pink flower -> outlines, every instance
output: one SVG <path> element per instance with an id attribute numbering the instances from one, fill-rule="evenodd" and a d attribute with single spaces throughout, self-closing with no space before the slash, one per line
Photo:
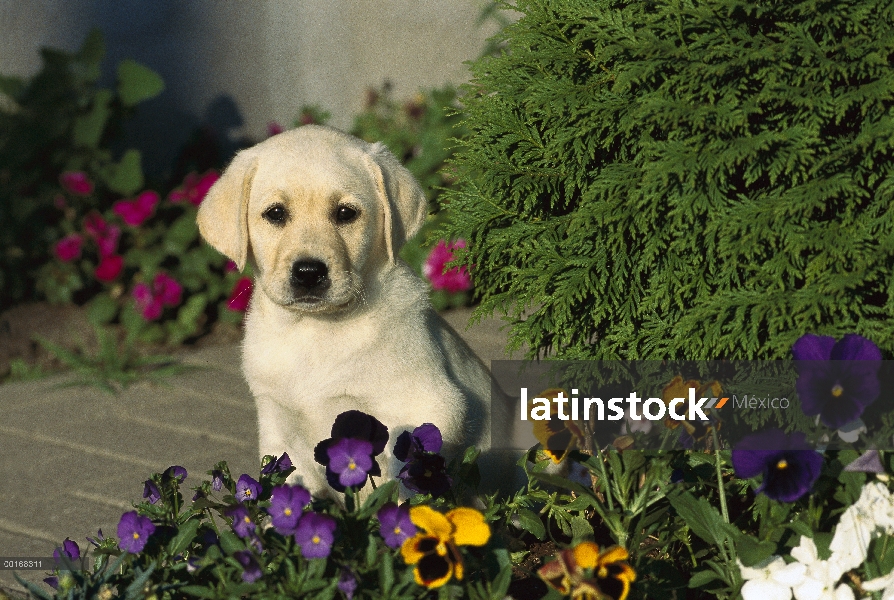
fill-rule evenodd
<path id="1" fill-rule="evenodd" d="M 99 250 L 99 254 L 101 258 L 107 257 L 112 255 L 116 252 L 121 231 L 117 226 L 109 225 L 99 213 L 93 212 L 85 218 L 84 227 L 85 231 L 93 238 L 97 245 Z"/>
<path id="2" fill-rule="evenodd" d="M 80 257 L 83 241 L 82 236 L 76 233 L 72 233 L 59 240 L 54 247 L 54 251 L 57 257 L 64 262 L 69 262 Z"/>
<path id="3" fill-rule="evenodd" d="M 145 320 L 151 321 L 160 318 L 164 306 L 175 306 L 180 304 L 183 288 L 177 281 L 165 273 L 158 273 L 153 280 L 152 286 L 142 282 L 135 285 L 132 294 L 136 306 Z"/>
<path id="4" fill-rule="evenodd" d="M 274 121 L 272 121 L 267 124 L 267 131 L 268 137 L 273 137 L 271 136 L 277 135 L 283 132 L 284 128 L 278 123 Z"/>
<path id="5" fill-rule="evenodd" d="M 252 291 L 252 282 L 250 278 L 246 277 L 242 277 L 236 283 L 227 302 L 227 309 L 234 311 L 245 311 L 248 306 Z"/>
<path id="6" fill-rule="evenodd" d="M 151 321 L 160 317 L 163 309 L 161 301 L 154 296 L 149 286 L 145 283 L 140 282 L 135 285 L 132 294 L 137 309 L 146 321 Z"/>
<path id="7" fill-rule="evenodd" d="M 95 276 L 99 281 L 106 282 L 110 282 L 117 278 L 123 267 L 123 257 L 119 255 L 107 255 L 102 257 L 100 263 L 95 270 Z"/>
<path id="8" fill-rule="evenodd" d="M 89 195 L 93 192 L 94 186 L 92 182 L 88 178 L 87 174 L 81 171 L 66 171 L 61 174 L 59 180 L 63 188 L 71 194 L 85 196 Z"/>
<path id="9" fill-rule="evenodd" d="M 445 265 L 454 259 L 451 250 L 458 248 L 465 248 L 465 241 L 461 239 L 449 245 L 443 240 L 439 241 L 426 260 L 423 266 L 423 273 L 430 280 L 433 290 L 446 290 L 450 292 L 459 292 L 468 290 L 471 286 L 470 276 L 465 266 L 451 268 L 445 271 Z"/>
<path id="10" fill-rule="evenodd" d="M 171 202 L 189 201 L 193 205 L 198 206 L 204 198 L 210 188 L 217 180 L 220 176 L 215 171 L 211 170 L 200 176 L 195 173 L 191 173 L 186 176 L 182 185 L 170 193 L 169 198 Z"/>
<path id="11" fill-rule="evenodd" d="M 237 266 L 235 262 L 231 260 L 228 260 L 225 266 L 225 273 L 233 272 L 238 270 Z"/>
<path id="12" fill-rule="evenodd" d="M 122 200 L 114 203 L 112 209 L 115 214 L 119 215 L 126 224 L 132 226 L 136 227 L 140 225 L 153 213 L 155 206 L 159 201 L 159 194 L 154 191 L 148 190 L 141 193 L 137 198 L 129 200 Z"/>
<path id="13" fill-rule="evenodd" d="M 183 288 L 175 279 L 165 273 L 158 273 L 153 281 L 153 293 L 159 298 L 163 305 L 168 306 L 175 306 L 180 304 Z"/>

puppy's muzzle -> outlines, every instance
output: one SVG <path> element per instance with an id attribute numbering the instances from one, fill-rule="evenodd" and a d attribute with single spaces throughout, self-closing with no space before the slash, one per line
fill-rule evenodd
<path id="1" fill-rule="evenodd" d="M 328 275 L 328 268 L 322 261 L 316 260 L 299 260 L 293 264 L 290 276 L 290 284 L 297 299 L 301 299 L 309 296 L 319 300 L 319 295 L 330 287 L 331 281 Z"/>

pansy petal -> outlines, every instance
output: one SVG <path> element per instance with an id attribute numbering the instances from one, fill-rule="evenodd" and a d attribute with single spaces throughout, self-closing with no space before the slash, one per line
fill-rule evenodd
<path id="1" fill-rule="evenodd" d="M 882 357 L 880 349 L 871 341 L 857 334 L 847 334 L 833 346 L 830 355 L 831 360 L 881 361 Z"/>
<path id="2" fill-rule="evenodd" d="M 599 546 L 592 542 L 583 542 L 573 549 L 573 555 L 575 561 L 579 567 L 584 568 L 591 569 L 595 567 L 599 559 Z"/>
<path id="3" fill-rule="evenodd" d="M 629 552 L 623 547 L 619 546 L 615 546 L 608 549 L 602 554 L 599 557 L 599 563 L 602 564 L 615 563 L 627 560 L 629 557 Z"/>
<path id="4" fill-rule="evenodd" d="M 419 534 L 404 541 L 401 547 L 401 553 L 404 560 L 407 564 L 415 564 L 425 555 L 428 550 L 427 546 L 431 545 L 431 541 L 434 540 L 435 544 L 438 543 L 437 539 L 423 534 Z"/>
<path id="5" fill-rule="evenodd" d="M 441 431 L 434 425 L 430 423 L 426 423 L 421 426 L 414 429 L 412 435 L 420 441 L 423 451 L 436 453 L 440 451 L 443 445 Z"/>
<path id="6" fill-rule="evenodd" d="M 795 360 L 804 360 L 823 361 L 828 360 L 831 356 L 832 350 L 836 343 L 834 337 L 828 336 L 820 336 L 812 334 L 805 334 L 796 341 L 792 347 L 792 353 Z"/>
<path id="7" fill-rule="evenodd" d="M 445 541 L 449 540 L 453 531 L 453 526 L 446 516 L 425 505 L 415 506 L 410 509 L 410 520 L 418 527 L 420 527 L 432 536 L 440 540 Z"/>
<path id="8" fill-rule="evenodd" d="M 451 578 L 453 570 L 453 566 L 449 560 L 436 554 L 430 554 L 420 559 L 414 571 L 415 580 L 418 584 L 430 588 L 437 588 L 442 586 Z"/>
<path id="9" fill-rule="evenodd" d="M 460 545 L 466 545 L 481 546 L 487 543 L 490 538 L 491 533 L 490 528 L 484 520 L 484 515 L 477 510 L 470 508 L 456 508 L 447 513 L 446 518 L 456 527 L 452 537 L 455 544 Z"/>

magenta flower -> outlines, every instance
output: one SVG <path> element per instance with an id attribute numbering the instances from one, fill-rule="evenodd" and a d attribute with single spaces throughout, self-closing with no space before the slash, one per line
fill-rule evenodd
<path id="1" fill-rule="evenodd" d="M 243 502 L 251 500 L 257 500 L 261 492 L 261 487 L 259 483 L 248 475 L 246 474 L 242 474 L 236 484 L 236 492 L 235 497 L 239 502 Z"/>
<path id="2" fill-rule="evenodd" d="M 120 228 L 109 224 L 98 213 L 94 212 L 86 217 L 84 223 L 84 229 L 96 242 L 99 252 L 100 258 L 112 255 L 116 252 L 121 232 Z"/>
<path id="3" fill-rule="evenodd" d="M 123 257 L 119 255 L 111 255 L 101 258 L 100 264 L 96 267 L 94 274 L 97 280 L 108 283 L 117 278 L 123 268 Z"/>
<path id="4" fill-rule="evenodd" d="M 165 273 L 159 273 L 155 276 L 151 289 L 146 283 L 137 283 L 132 293 L 136 307 L 146 321 L 151 321 L 160 317 L 164 306 L 177 306 L 181 300 L 183 288 L 177 281 Z"/>
<path id="5" fill-rule="evenodd" d="M 388 502 L 377 512 L 377 518 L 380 523 L 380 533 L 384 539 L 386 545 L 392 548 L 400 548 L 405 540 L 416 535 L 416 528 L 410 519 L 409 512 L 409 508 L 405 506 L 399 506 L 392 502 Z"/>
<path id="6" fill-rule="evenodd" d="M 75 195 L 86 196 L 92 194 L 94 187 L 87 174 L 81 171 L 66 171 L 61 174 L 59 180 L 63 188 L 70 193 Z"/>
<path id="7" fill-rule="evenodd" d="M 231 260 L 228 260 L 225 265 L 224 269 L 225 273 L 233 272 L 238 270 L 237 266 L 235 262 Z"/>
<path id="8" fill-rule="evenodd" d="M 293 535 L 296 531 L 298 523 L 302 515 L 304 507 L 311 501 L 311 496 L 308 490 L 298 485 L 293 486 L 284 485 L 275 487 L 272 491 L 271 504 L 268 511 L 271 517 L 271 522 L 276 531 L 283 535 Z"/>
<path id="9" fill-rule="evenodd" d="M 211 186 L 216 182 L 219 176 L 213 169 L 200 176 L 195 173 L 191 173 L 186 176 L 182 185 L 171 192 L 168 199 L 172 202 L 176 202 L 187 201 L 196 206 L 200 205 Z"/>
<path id="10" fill-rule="evenodd" d="M 341 486 L 348 487 L 363 487 L 367 479 L 367 474 L 371 470 L 373 461 L 371 455 L 373 448 L 371 441 L 357 439 L 345 438 L 335 442 L 326 449 L 329 459 L 328 469 L 338 476 L 338 480 Z"/>
<path id="11" fill-rule="evenodd" d="M 80 257 L 83 243 L 83 237 L 76 233 L 71 233 L 58 241 L 54 246 L 54 253 L 62 262 L 69 262 Z"/>
<path id="12" fill-rule="evenodd" d="M 268 137 L 272 137 L 281 133 L 285 130 L 280 124 L 274 121 L 272 121 L 267 123 L 267 131 Z"/>
<path id="13" fill-rule="evenodd" d="M 242 580 L 248 583 L 253 583 L 263 575 L 259 564 L 250 550 L 236 551 L 232 556 L 243 566 Z"/>
<path id="14" fill-rule="evenodd" d="M 433 290 L 445 290 L 449 292 L 459 292 L 468 290 L 471 286 L 470 276 L 465 266 L 459 267 L 453 267 L 445 271 L 445 265 L 454 259 L 452 250 L 458 248 L 466 248 L 465 241 L 461 239 L 449 245 L 443 240 L 439 241 L 426 260 L 423 266 L 423 273 L 430 280 Z"/>
<path id="15" fill-rule="evenodd" d="M 294 537 L 296 542 L 300 546 L 302 555 L 306 558 L 324 558 L 329 555 L 334 538 L 334 532 L 336 528 L 336 521 L 331 517 L 317 513 L 311 512 L 302 517 L 299 523 Z"/>
<path id="16" fill-rule="evenodd" d="M 246 311 L 252 294 L 252 280 L 247 277 L 242 277 L 236 283 L 227 301 L 227 308 L 232 311 Z"/>
<path id="17" fill-rule="evenodd" d="M 148 190 L 141 193 L 137 198 L 129 200 L 122 200 L 114 203 L 112 209 L 115 214 L 119 215 L 126 224 L 135 227 L 139 226 L 152 215 L 155 207 L 159 201 L 159 194 L 154 191 Z"/>
<path id="18" fill-rule="evenodd" d="M 131 511 L 123 514 L 119 522 L 117 531 L 119 539 L 119 547 L 126 552 L 131 553 L 138 553 L 143 550 L 149 538 L 155 531 L 155 526 L 149 518 L 141 516 L 135 511 Z"/>

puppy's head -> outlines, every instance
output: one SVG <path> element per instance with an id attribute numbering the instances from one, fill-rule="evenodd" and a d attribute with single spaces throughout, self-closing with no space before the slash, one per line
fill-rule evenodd
<path id="1" fill-rule="evenodd" d="M 364 286 L 375 276 L 376 271 L 395 261 L 400 247 L 421 228 L 427 212 L 427 200 L 413 177 L 382 144 L 370 144 L 331 128 L 311 125 L 284 132 L 238 154 L 204 199 L 198 211 L 198 225 L 203 238 L 242 268 L 251 260 L 260 289 L 275 303 L 294 310 L 306 312 L 328 312 L 348 307 L 363 296 Z"/>

